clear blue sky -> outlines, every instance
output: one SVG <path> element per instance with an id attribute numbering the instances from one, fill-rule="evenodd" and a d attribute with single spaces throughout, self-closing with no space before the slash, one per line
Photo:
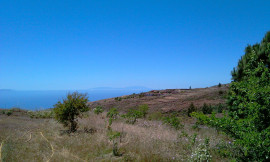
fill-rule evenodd
<path id="1" fill-rule="evenodd" d="M 231 79 L 230 72 L 237 63 L 240 56 L 244 54 L 245 45 L 260 42 L 265 33 L 270 29 L 270 0 L 253 1 L 247 0 L 187 0 L 183 1 L 177 0 L 91 0 L 0 0 L 0 89 L 39 90 L 85 89 L 95 87 L 112 87 L 143 86 L 155 89 L 173 88 L 204 87 L 224 83 L 228 83 Z"/>

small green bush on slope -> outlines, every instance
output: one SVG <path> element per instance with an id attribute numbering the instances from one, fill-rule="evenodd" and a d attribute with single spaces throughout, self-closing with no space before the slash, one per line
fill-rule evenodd
<path id="1" fill-rule="evenodd" d="M 172 115 L 163 118 L 163 122 L 164 124 L 168 124 L 169 125 L 177 130 L 178 130 L 184 127 L 184 126 L 185 125 L 181 124 L 181 120 L 179 119 L 180 118 L 175 115 L 177 114 L 170 114 Z"/>
<path id="2" fill-rule="evenodd" d="M 196 111 L 196 108 L 193 103 L 191 103 L 188 108 L 187 114 L 190 118 L 192 116 L 190 115 L 191 113 Z"/>
<path id="3" fill-rule="evenodd" d="M 51 110 L 43 110 L 39 111 L 28 111 L 27 114 L 32 118 L 53 118 L 54 116 L 54 112 Z"/>
<path id="4" fill-rule="evenodd" d="M 70 93 L 68 94 L 66 99 L 63 99 L 63 102 L 58 101 L 58 103 L 54 105 L 54 109 L 53 110 L 55 114 L 55 119 L 61 123 L 65 126 L 69 127 L 69 131 L 74 132 L 77 130 L 77 120 L 76 118 L 83 112 L 85 112 L 89 110 L 89 109 L 87 106 L 88 99 L 86 94 L 81 94 L 77 92 L 75 92 L 71 94 Z"/>
<path id="5" fill-rule="evenodd" d="M 127 113 L 123 115 L 122 116 L 122 117 L 127 119 L 127 121 L 125 122 L 132 124 L 134 124 L 137 120 L 137 119 L 141 118 L 145 118 L 147 113 L 148 113 L 149 108 L 147 104 L 143 104 L 145 105 L 141 105 L 136 109 L 129 109 Z"/>
<path id="6" fill-rule="evenodd" d="M 98 115 L 99 114 L 103 112 L 104 111 L 101 106 L 97 106 L 97 107 L 93 109 L 94 113 Z"/>

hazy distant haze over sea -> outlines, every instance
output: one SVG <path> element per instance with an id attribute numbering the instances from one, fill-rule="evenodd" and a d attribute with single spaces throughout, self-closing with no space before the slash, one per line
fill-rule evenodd
<path id="1" fill-rule="evenodd" d="M 90 101 L 94 101 L 109 98 L 125 95 L 128 95 L 134 93 L 139 93 L 151 90 L 152 89 L 145 87 L 136 86 L 132 87 L 120 88 L 104 87 L 92 88 L 85 90 L 46 90 L 48 91 L 40 90 L 18 90 L 4 89 L 0 89 L 0 108 L 9 108 L 16 107 L 29 110 L 39 110 L 43 109 L 52 108 L 54 104 L 58 101 L 63 99 L 70 92 L 79 91 L 77 92 L 83 93 L 87 93 Z"/>

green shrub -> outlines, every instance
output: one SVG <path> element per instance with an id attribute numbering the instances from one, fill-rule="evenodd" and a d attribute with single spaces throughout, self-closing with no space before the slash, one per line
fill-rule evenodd
<path id="1" fill-rule="evenodd" d="M 118 117 L 119 113 L 117 109 L 118 108 L 111 108 L 107 113 L 107 117 L 109 118 L 116 119 Z"/>
<path id="2" fill-rule="evenodd" d="M 51 110 L 42 110 L 40 111 L 28 111 L 27 114 L 28 115 L 32 118 L 53 118 L 54 116 L 54 112 Z"/>
<path id="3" fill-rule="evenodd" d="M 119 154 L 118 142 L 117 140 L 121 137 L 121 133 L 116 131 L 110 131 L 108 132 L 109 140 L 112 141 L 113 141 L 113 155 L 116 156 L 121 156 L 120 152 Z"/>
<path id="4" fill-rule="evenodd" d="M 54 105 L 54 109 L 53 110 L 55 114 L 55 119 L 59 122 L 63 124 L 64 126 L 69 127 L 69 131 L 71 132 L 75 132 L 77 129 L 77 120 L 76 118 L 82 114 L 84 112 L 88 111 L 89 109 L 86 104 L 87 104 L 88 100 L 87 95 L 76 92 L 72 93 L 71 95 L 70 92 L 65 100 L 64 98 L 62 102 L 58 101 L 58 103 Z"/>
<path id="5" fill-rule="evenodd" d="M 211 105 L 207 105 L 205 102 L 204 105 L 202 107 L 202 112 L 205 114 L 211 114 L 213 110 L 212 106 Z"/>
<path id="6" fill-rule="evenodd" d="M 248 46 L 246 49 L 245 54 L 239 61 L 237 67 L 232 70 L 232 77 L 233 81 L 230 85 L 227 102 L 228 104 L 228 112 L 224 113 L 224 117 L 220 118 L 215 117 L 215 114 L 208 116 L 198 113 L 193 113 L 194 116 L 202 123 L 215 127 L 220 130 L 221 130 L 235 139 L 234 145 L 240 150 L 236 157 L 238 161 L 270 161 L 270 99 L 270 59 L 270 32 L 268 32 L 260 44 L 256 44 L 252 46 Z"/>
<path id="7" fill-rule="evenodd" d="M 220 130 L 221 130 L 235 139 L 235 144 L 240 150 L 237 159 L 241 161 L 269 161 L 270 155 L 270 105 L 269 101 L 270 95 L 270 74 L 269 69 L 265 67 L 262 63 L 257 66 L 254 71 L 250 71 L 249 75 L 245 77 L 240 81 L 236 82 L 233 82 L 230 86 L 228 102 L 228 113 L 224 114 L 224 118 L 216 118 L 214 113 L 209 117 L 205 115 L 197 113 L 192 114 L 202 123 L 215 127 Z"/>
<path id="8" fill-rule="evenodd" d="M 94 113 L 98 115 L 99 114 L 103 112 L 104 111 L 101 106 L 97 106 L 97 107 L 93 109 Z"/>
<path id="9" fill-rule="evenodd" d="M 149 108 L 147 104 L 144 104 L 139 106 L 139 111 L 143 114 L 141 115 L 145 118 L 148 112 Z"/>
<path id="10" fill-rule="evenodd" d="M 145 97 L 145 94 L 144 93 L 140 93 L 139 96 L 139 98 Z"/>
<path id="11" fill-rule="evenodd" d="M 216 111 L 214 112 L 220 113 L 224 112 L 222 111 L 227 109 L 226 108 L 225 106 L 227 106 L 220 103 L 218 105 L 212 106 L 212 109 Z"/>
<path id="12" fill-rule="evenodd" d="M 220 83 L 219 82 L 218 87 L 221 87 L 223 85 Z"/>
<path id="13" fill-rule="evenodd" d="M 216 146 L 214 148 L 214 152 L 220 156 L 225 158 L 234 159 L 236 158 L 234 157 L 238 157 L 242 156 L 240 152 L 238 151 L 242 150 L 234 144 L 233 141 L 223 141 L 223 140 L 216 144 Z"/>
<path id="14" fill-rule="evenodd" d="M 8 116 L 12 115 L 13 111 L 12 110 L 8 110 L 6 114 Z"/>
<path id="15" fill-rule="evenodd" d="M 116 97 L 115 100 L 117 101 L 121 101 L 122 99 L 122 97 Z"/>
<path id="16" fill-rule="evenodd" d="M 191 113 L 196 111 L 196 108 L 192 102 L 188 108 L 187 114 L 190 118 L 192 116 L 190 115 Z"/>
<path id="17" fill-rule="evenodd" d="M 138 118 L 142 118 L 143 116 L 143 114 L 140 110 L 136 109 L 129 109 L 127 113 L 121 116 L 126 119 L 127 119 L 126 122 L 131 124 L 135 124 L 135 122 L 136 122 Z"/>
<path id="18" fill-rule="evenodd" d="M 136 96 L 136 94 L 134 92 L 133 94 L 123 97 L 123 99 L 128 99 L 137 97 Z"/>
<path id="19" fill-rule="evenodd" d="M 168 124 L 169 125 L 177 130 L 183 128 L 184 126 L 183 124 L 182 126 L 180 119 L 174 114 L 172 114 L 168 116 L 163 118 L 163 122 L 164 124 Z"/>
<path id="20" fill-rule="evenodd" d="M 108 121 L 108 127 L 107 127 L 109 131 L 112 131 L 111 127 L 113 120 L 116 120 L 119 114 L 118 110 L 116 109 L 118 108 L 111 108 L 107 113 L 107 117 L 109 118 Z"/>
<path id="21" fill-rule="evenodd" d="M 143 104 L 145 105 L 141 105 L 136 109 L 129 109 L 127 113 L 121 116 L 126 119 L 127 119 L 126 122 L 132 124 L 134 124 L 137 120 L 139 118 L 145 118 L 147 113 L 148 113 L 149 108 L 147 104 Z"/>

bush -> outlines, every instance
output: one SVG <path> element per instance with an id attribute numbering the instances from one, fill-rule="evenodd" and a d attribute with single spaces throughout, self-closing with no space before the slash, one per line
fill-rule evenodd
<path id="1" fill-rule="evenodd" d="M 144 104 L 139 106 L 139 111 L 143 114 L 141 115 L 145 118 L 147 113 L 148 113 L 149 108 L 147 104 Z"/>
<path id="2" fill-rule="evenodd" d="M 123 115 L 122 116 L 122 117 L 127 119 L 126 122 L 132 124 L 134 124 L 137 120 L 139 118 L 145 118 L 147 113 L 148 113 L 149 108 L 147 104 L 143 104 L 145 105 L 141 105 L 136 109 L 129 109 L 127 113 Z"/>
<path id="3" fill-rule="evenodd" d="M 77 129 L 77 119 L 75 119 L 83 113 L 81 112 L 85 112 L 89 110 L 89 109 L 87 106 L 88 98 L 86 94 L 82 94 L 77 92 L 75 92 L 71 94 L 70 93 L 68 94 L 66 99 L 62 99 L 64 100 L 62 102 L 58 101 L 58 103 L 54 105 L 54 109 L 53 110 L 55 114 L 55 119 L 59 122 L 63 124 L 64 126 L 69 127 L 69 131 L 71 132 L 75 132 Z"/>
<path id="4" fill-rule="evenodd" d="M 115 100 L 117 101 L 121 101 L 122 99 L 122 97 L 116 97 Z"/>
<path id="5" fill-rule="evenodd" d="M 122 117 L 127 119 L 126 122 L 131 124 L 135 124 L 135 122 L 136 122 L 138 118 L 142 118 L 143 116 L 143 114 L 140 110 L 136 109 L 129 109 L 127 113 L 123 115 L 122 116 Z"/>
<path id="6" fill-rule="evenodd" d="M 228 95 L 228 113 L 224 113 L 224 118 L 216 118 L 214 113 L 209 117 L 202 114 L 194 113 L 193 115 L 197 117 L 199 121 L 223 131 L 235 139 L 235 144 L 240 149 L 240 153 L 236 159 L 240 161 L 269 161 L 270 157 L 270 104 L 269 100 L 270 96 L 270 44 L 270 32 L 268 32 L 261 43 L 253 46 L 248 46 L 246 49 L 246 54 L 239 60 L 238 65 L 232 72 L 232 77 L 234 81 L 231 83 Z"/>
<path id="7" fill-rule="evenodd" d="M 269 104 L 270 90 L 270 74 L 269 72 L 261 63 L 258 68 L 255 70 L 255 74 L 258 72 L 263 71 L 263 74 L 258 76 L 253 74 L 246 79 L 239 82 L 233 82 L 230 87 L 229 97 L 228 101 L 229 105 L 228 114 L 224 114 L 224 118 L 216 118 L 214 113 L 209 117 L 202 114 L 193 114 L 200 122 L 217 128 L 218 129 L 223 131 L 235 139 L 235 145 L 240 149 L 240 153 L 237 158 L 242 161 L 268 161 L 270 156 L 270 120 L 269 122 L 270 114 Z"/>
<path id="8" fill-rule="evenodd" d="M 101 106 L 97 106 L 97 107 L 93 109 L 95 110 L 93 110 L 96 115 L 97 113 L 97 115 L 103 112 L 104 111 Z"/>
<path id="9" fill-rule="evenodd" d="M 139 98 L 145 97 L 145 93 L 140 93 L 139 96 Z"/>
<path id="10" fill-rule="evenodd" d="M 32 118 L 53 118 L 54 116 L 54 112 L 50 110 L 44 110 L 40 111 L 28 111 L 27 114 Z"/>
<path id="11" fill-rule="evenodd" d="M 117 109 L 118 108 L 111 108 L 107 113 L 107 117 L 109 118 L 116 119 L 118 117 L 119 113 Z"/>
<path id="12" fill-rule="evenodd" d="M 235 157 L 240 157 L 241 155 L 239 151 L 240 150 L 241 150 L 240 148 L 235 145 L 232 141 L 226 141 L 228 142 L 222 141 L 218 142 L 214 148 L 214 152 L 218 154 L 222 157 L 226 158 L 235 159 Z"/>
<path id="13" fill-rule="evenodd" d="M 219 82 L 218 87 L 221 87 L 223 85 L 220 83 Z"/>
<path id="14" fill-rule="evenodd" d="M 181 123 L 180 119 L 174 114 L 171 115 L 163 118 L 163 122 L 164 124 L 168 124 L 169 125 L 177 130 L 182 128 L 184 127 Z"/>
<path id="15" fill-rule="evenodd" d="M 117 118 L 119 114 L 118 110 L 116 109 L 118 108 L 111 108 L 107 113 L 107 117 L 109 118 L 108 123 L 109 123 L 107 128 L 108 128 L 109 131 L 111 131 L 111 127 L 113 120 L 117 119 Z"/>
<path id="16" fill-rule="evenodd" d="M 113 152 L 113 155 L 115 156 L 119 156 L 123 155 L 119 153 L 118 143 L 117 140 L 121 137 L 121 133 L 119 132 L 110 130 L 108 133 L 109 139 L 111 141 L 113 141 L 113 150 L 112 148 Z"/>
<path id="17" fill-rule="evenodd" d="M 218 105 L 212 106 L 212 109 L 216 111 L 214 112 L 220 113 L 224 112 L 222 111 L 227 109 L 226 108 L 225 106 L 227 106 L 220 103 Z"/>
<path id="18" fill-rule="evenodd" d="M 188 109 L 187 114 L 190 118 L 192 116 L 190 115 L 191 113 L 196 111 L 196 108 L 193 103 L 191 103 Z"/>
<path id="19" fill-rule="evenodd" d="M 6 115 L 8 116 L 12 115 L 13 111 L 12 110 L 8 110 L 10 111 L 7 111 Z"/>
<path id="20" fill-rule="evenodd" d="M 205 102 L 202 108 L 203 115 L 204 114 L 211 114 L 213 110 L 212 106 L 211 105 L 207 105 Z"/>

